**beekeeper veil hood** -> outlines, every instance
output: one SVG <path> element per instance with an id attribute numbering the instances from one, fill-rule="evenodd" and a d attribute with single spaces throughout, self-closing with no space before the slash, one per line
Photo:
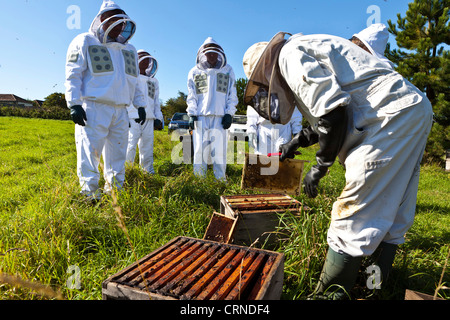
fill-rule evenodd
<path id="1" fill-rule="evenodd" d="M 208 37 L 199 49 L 197 53 L 197 66 L 202 69 L 214 68 L 219 69 L 224 67 L 227 63 L 226 56 L 222 48 L 212 37 Z M 215 65 L 211 65 L 207 60 L 206 53 L 216 53 L 218 56 L 217 61 Z"/>
<path id="2" fill-rule="evenodd" d="M 110 0 L 104 0 L 99 12 L 90 27 L 90 32 L 97 36 L 100 42 L 104 44 L 111 42 L 118 42 L 124 44 L 128 42 L 133 36 L 136 30 L 136 25 L 114 1 Z"/>
<path id="3" fill-rule="evenodd" d="M 139 64 L 143 61 L 148 59 L 149 60 L 149 64 L 145 72 L 147 76 L 152 78 L 155 77 L 156 74 L 158 70 L 158 63 L 156 59 L 147 52 L 143 50 L 137 50 L 138 54 L 139 60 L 138 59 Z"/>
<path id="4" fill-rule="evenodd" d="M 371 25 L 353 36 L 357 38 L 362 41 L 369 51 L 380 60 L 384 62 L 388 63 L 392 66 L 392 62 L 384 56 L 384 54 L 389 37 L 389 33 L 387 28 L 384 24 L 380 23 L 376 23 Z"/>
<path id="5" fill-rule="evenodd" d="M 279 32 L 268 42 L 260 42 L 253 45 L 248 49 L 244 55 L 243 62 L 244 71 L 248 77 L 248 81 L 244 96 L 244 103 L 253 107 L 259 115 L 273 123 L 278 123 L 285 124 L 289 122 L 295 107 L 295 99 L 292 92 L 282 76 L 279 67 L 278 60 L 281 49 L 286 42 L 285 36 L 291 34 L 283 32 Z"/>

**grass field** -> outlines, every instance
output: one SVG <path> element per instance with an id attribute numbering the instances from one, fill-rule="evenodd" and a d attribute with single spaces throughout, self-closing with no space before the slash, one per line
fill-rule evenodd
<path id="1" fill-rule="evenodd" d="M 252 193 L 248 190 L 240 190 L 242 164 L 232 164 L 227 167 L 228 183 L 216 181 L 210 173 L 205 179 L 196 178 L 192 173 L 192 166 L 172 164 L 171 149 L 180 142 L 172 141 L 166 130 L 155 133 L 155 175 L 151 176 L 142 173 L 137 166 L 127 167 L 125 190 L 115 199 L 107 197 L 95 205 L 88 204 L 80 197 L 76 169 L 76 156 L 72 121 L 61 121 L 0 117 L 0 299 L 57 299 L 92 300 L 101 299 L 101 283 L 113 274 L 178 236 L 202 238 L 212 213 L 219 210 L 219 199 L 221 195 Z M 450 176 L 442 169 L 432 166 L 423 166 L 421 177 L 416 219 L 397 255 L 390 282 L 378 297 L 382 299 L 403 299 L 406 288 L 449 299 L 450 266 L 446 266 L 450 249 Z M 314 209 L 314 213 L 305 214 L 299 219 L 287 214 L 280 215 L 279 231 L 284 239 L 276 250 L 286 255 L 283 299 L 304 299 L 313 291 L 322 267 L 327 248 L 326 236 L 332 204 L 344 186 L 344 170 L 336 163 L 328 176 L 322 179 L 320 193 L 316 199 L 309 199 L 302 195 L 295 198 Z M 304 149 L 300 159 L 314 161 L 315 148 Z M 364 298 L 373 298 L 372 292 L 361 292 Z"/>

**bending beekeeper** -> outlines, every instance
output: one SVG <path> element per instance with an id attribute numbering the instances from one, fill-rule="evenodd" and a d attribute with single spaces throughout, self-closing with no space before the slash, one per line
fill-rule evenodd
<path id="1" fill-rule="evenodd" d="M 101 192 L 99 188 L 99 161 L 102 154 L 104 162 L 105 192 L 109 193 L 114 188 L 121 189 L 125 178 L 125 165 L 128 135 L 129 120 L 126 108 L 132 103 L 138 110 L 140 123 L 145 122 L 145 101 L 143 93 L 137 85 L 138 77 L 138 66 L 136 49 L 129 42 L 130 38 L 134 35 L 136 28 L 135 24 L 114 1 L 104 1 L 98 14 L 92 23 L 89 32 L 78 35 L 69 45 L 66 67 L 66 99 L 75 125 L 75 137 L 77 152 L 77 172 L 81 187 L 81 192 L 90 199 L 97 200 L 101 198 Z"/>
<path id="2" fill-rule="evenodd" d="M 235 113 L 238 101 L 234 73 L 232 67 L 227 64 L 226 56 L 221 46 L 209 36 L 198 50 L 196 66 L 191 69 L 188 75 L 188 83 L 187 112 L 190 118 L 189 125 L 193 132 L 194 162 L 193 166 L 195 175 L 206 176 L 207 164 L 212 164 L 215 177 L 220 180 L 226 180 L 226 163 L 228 130 L 232 123 L 232 117 Z"/>
<path id="3" fill-rule="evenodd" d="M 252 105 L 262 116 L 275 122 L 287 123 L 296 105 L 311 126 L 305 128 L 288 143 L 281 146 L 281 160 L 292 157 L 295 150 L 319 143 L 320 148 L 316 155 L 316 162 L 304 178 L 304 192 L 310 197 L 317 197 L 320 179 L 325 176 L 337 157 L 346 170 L 346 186 L 333 205 L 327 239 L 329 247 L 323 270 L 315 293 L 337 299 L 343 298 L 354 285 L 362 258 L 373 254 L 377 250 L 377 263 L 381 272 L 381 287 L 385 282 L 393 262 L 397 246 L 404 242 L 404 236 L 414 219 L 419 177 L 420 164 L 432 122 L 432 106 L 423 93 L 392 69 L 390 65 L 346 39 L 334 36 L 321 34 L 309 35 L 295 34 L 285 41 L 285 33 L 279 33 L 269 42 L 258 43 L 249 48 L 244 57 L 244 67 L 251 76 L 245 94 L 245 102 Z M 382 56 L 387 40 L 385 32 L 379 29 L 369 29 L 370 38 L 378 53 Z"/>
<path id="4" fill-rule="evenodd" d="M 158 69 L 158 65 L 157 60 L 144 50 L 138 51 L 140 73 L 138 83 L 140 90 L 144 93 L 146 100 L 146 121 L 142 126 L 139 122 L 139 114 L 137 109 L 132 105 L 127 108 L 130 121 L 130 127 L 128 140 L 127 159 L 127 163 L 133 163 L 136 155 L 136 148 L 138 145 L 139 151 L 139 165 L 146 173 L 154 174 L 154 169 L 153 164 L 154 160 L 153 156 L 154 142 L 154 130 L 162 127 L 163 116 L 161 110 L 159 99 L 159 83 L 155 76 Z"/>
<path id="5" fill-rule="evenodd" d="M 268 120 L 259 115 L 251 106 L 247 106 L 247 132 L 249 139 L 249 146 L 253 147 L 256 154 L 266 155 L 272 153 L 278 153 L 280 146 L 288 142 L 302 130 L 302 116 L 298 109 L 295 109 L 289 122 L 285 125 L 277 123 L 273 124 Z"/>

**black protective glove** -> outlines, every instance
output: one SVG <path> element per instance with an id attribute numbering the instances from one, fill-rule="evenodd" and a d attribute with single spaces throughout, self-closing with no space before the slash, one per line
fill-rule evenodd
<path id="1" fill-rule="evenodd" d="M 142 125 L 145 123 L 146 119 L 146 112 L 144 107 L 140 107 L 138 108 L 138 112 L 139 118 L 134 120 L 136 121 L 134 122 L 140 123 Z"/>
<path id="2" fill-rule="evenodd" d="M 223 118 L 222 119 L 222 123 L 223 127 L 225 130 L 229 129 L 232 123 L 232 116 L 229 114 L 225 114 Z"/>
<path id="3" fill-rule="evenodd" d="M 304 187 L 304 191 L 308 197 L 313 198 L 317 197 L 318 193 L 317 189 L 319 184 L 320 179 L 324 177 L 326 174 L 328 170 L 329 169 L 325 167 L 321 167 L 317 165 L 314 165 L 311 169 L 305 176 L 304 180 L 303 181 Z"/>
<path id="4" fill-rule="evenodd" d="M 70 108 L 71 112 L 70 112 L 72 119 L 74 123 L 83 126 L 85 126 L 85 121 L 87 121 L 86 113 L 84 109 L 83 109 L 81 105 L 75 105 Z"/>
<path id="5" fill-rule="evenodd" d="M 156 130 L 162 129 L 162 121 L 158 119 L 155 119 L 154 122 L 154 129 L 158 129 Z"/>
<path id="6" fill-rule="evenodd" d="M 283 161 L 288 158 L 293 159 L 295 156 L 294 152 L 300 147 L 305 148 L 318 142 L 318 134 L 313 131 L 310 127 L 304 129 L 294 136 L 292 140 L 287 143 L 280 146 L 279 151 L 281 154 L 280 161 Z"/>
<path id="7" fill-rule="evenodd" d="M 347 123 L 345 106 L 340 106 L 319 119 L 317 131 L 318 131 L 318 140 L 320 147 L 319 151 L 316 154 L 317 165 L 314 165 L 306 175 L 304 181 L 304 192 L 310 197 L 316 197 L 318 193 L 317 189 L 320 179 L 325 176 L 329 168 L 334 162 L 342 147 L 346 135 Z"/>
<path id="8" fill-rule="evenodd" d="M 198 117 L 196 116 L 190 116 L 189 119 L 189 128 L 190 130 L 194 130 L 195 128 L 195 122 L 198 121 Z"/>

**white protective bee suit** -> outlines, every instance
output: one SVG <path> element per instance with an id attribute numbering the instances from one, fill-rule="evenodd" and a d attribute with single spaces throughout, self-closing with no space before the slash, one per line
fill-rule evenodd
<path id="1" fill-rule="evenodd" d="M 154 131 L 154 120 L 158 119 L 163 123 L 163 116 L 161 109 L 159 98 L 159 83 L 155 76 L 158 69 L 157 60 L 145 51 L 139 49 L 138 54 L 140 55 L 139 62 L 146 60 L 150 60 L 149 66 L 146 71 L 146 75 L 140 74 L 138 84 L 146 99 L 146 122 L 142 125 L 135 121 L 139 116 L 136 108 L 132 105 L 127 108 L 130 121 L 130 127 L 128 141 L 127 158 L 127 162 L 133 163 L 136 155 L 136 147 L 139 146 L 139 163 L 141 168 L 145 171 L 152 174 L 154 173 L 153 163 Z"/>
<path id="2" fill-rule="evenodd" d="M 302 116 L 298 109 L 295 109 L 290 121 L 285 125 L 277 123 L 273 124 L 268 120 L 259 115 L 256 110 L 249 106 L 247 109 L 247 133 L 249 137 L 249 143 L 255 148 L 255 154 L 259 154 L 266 155 L 270 153 L 277 153 L 281 145 L 285 144 L 291 140 L 293 136 L 297 135 L 302 129 Z"/>
<path id="3" fill-rule="evenodd" d="M 317 162 L 305 176 L 303 183 L 307 196 L 316 197 L 319 182 L 337 157 L 346 170 L 345 176 L 346 182 L 344 189 L 333 205 L 327 239 L 329 249 L 315 294 L 341 299 L 353 288 L 363 256 L 373 256 L 381 272 L 382 282 L 386 280 L 393 262 L 397 245 L 403 243 L 405 234 L 412 224 L 414 219 L 421 161 L 432 124 L 433 113 L 431 104 L 424 94 L 394 70 L 390 64 L 346 39 L 329 35 L 295 35 L 286 40 L 285 33 L 277 33 L 269 43 L 258 43 L 249 48 L 244 56 L 244 69 L 249 69 L 250 76 L 243 102 L 250 104 L 268 118 L 285 123 L 296 105 L 311 126 L 303 130 L 288 143 L 281 146 L 282 157 L 288 157 L 296 149 L 318 143 L 320 148 L 316 155 Z M 384 44 L 370 48 L 383 55 L 387 37 Z M 368 32 L 379 40 L 380 31 Z"/>
<path id="4" fill-rule="evenodd" d="M 194 161 L 193 167 L 196 175 L 203 176 L 206 174 L 207 164 L 213 164 L 214 175 L 217 179 L 226 180 L 226 166 L 227 144 L 228 131 L 223 128 L 222 119 L 225 114 L 234 115 L 236 111 L 236 106 L 238 102 L 234 73 L 232 67 L 228 65 L 225 54 L 220 46 L 210 37 L 208 37 L 198 51 L 197 58 L 197 63 L 195 67 L 191 69 L 188 75 L 188 83 L 187 112 L 190 117 L 194 116 L 198 118 L 193 131 Z M 205 54 L 211 51 L 216 52 L 219 56 L 217 64 L 211 67 L 206 60 Z"/>
<path id="5" fill-rule="evenodd" d="M 121 9 L 114 1 L 104 1 L 97 16 L 92 23 L 89 32 L 78 35 L 69 45 L 66 67 L 65 95 L 69 108 L 80 104 L 86 112 L 86 126 L 76 125 L 75 130 L 75 136 L 77 151 L 77 172 L 83 194 L 96 198 L 100 197 L 99 186 L 99 161 L 102 154 L 104 162 L 105 191 L 109 193 L 112 185 L 121 190 L 125 177 L 125 164 L 127 145 L 129 121 L 127 107 L 133 103 L 136 108 L 145 107 L 146 103 L 141 89 L 137 86 L 139 73 L 136 49 L 128 42 L 135 32 L 135 23 L 125 14 L 115 15 L 102 23 L 101 15 L 107 11 Z M 109 35 L 113 27 L 120 24 L 122 28 L 120 35 L 113 39 Z M 102 27 L 112 19 L 119 19 L 109 28 Z"/>
<path id="6" fill-rule="evenodd" d="M 273 74 L 286 83 L 289 89 L 283 91 L 283 87 L 271 88 L 272 97 L 293 94 L 292 105 L 282 109 L 269 105 L 272 119 L 288 118 L 296 104 L 310 124 L 308 141 L 300 142 L 304 147 L 319 141 L 321 149 L 317 154 L 317 167 L 323 171 L 332 165 L 336 156 L 345 167 L 346 186 L 333 206 L 331 223 L 328 233 L 328 244 L 335 252 L 343 252 L 351 256 L 367 256 L 372 254 L 381 242 L 397 245 L 404 242 L 404 235 L 413 222 L 418 186 L 420 164 L 432 123 L 432 106 L 423 93 L 392 69 L 390 65 L 345 39 L 329 35 L 308 35 L 296 34 L 284 42 L 279 40 L 278 53 L 275 45 L 264 43 L 256 44 L 249 49 L 244 57 L 244 68 L 253 68 L 252 78 L 264 73 L 256 65 L 262 56 L 272 60 L 277 64 L 278 72 Z M 342 108 L 346 117 L 341 123 L 344 140 L 331 144 L 329 136 L 334 127 L 322 125 L 327 116 Z M 270 59 L 262 54 L 266 48 L 273 49 Z M 249 79 L 250 89 L 256 84 Z M 273 83 L 275 79 L 267 79 L 267 83 Z M 307 140 L 305 135 L 296 140 Z M 250 92 L 248 85 L 246 93 Z M 325 145 L 329 150 L 323 150 Z"/>

